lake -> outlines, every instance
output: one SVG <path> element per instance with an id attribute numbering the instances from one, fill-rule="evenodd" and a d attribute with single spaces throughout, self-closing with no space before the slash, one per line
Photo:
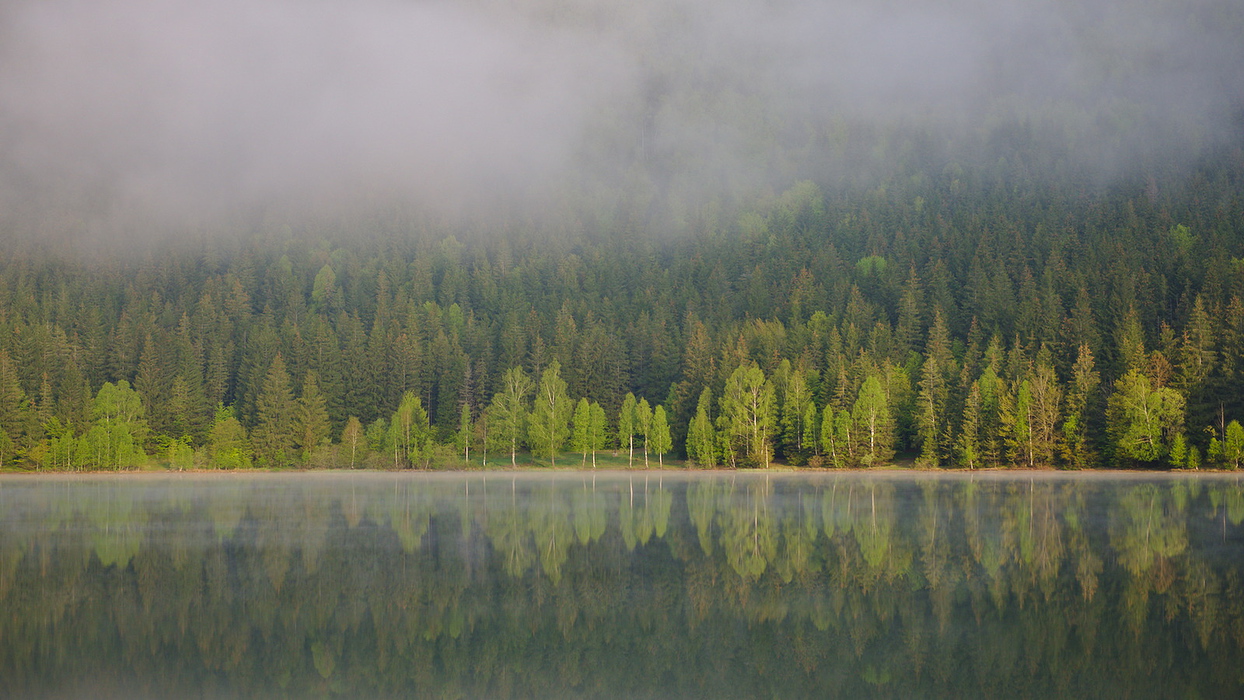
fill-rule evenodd
<path id="1" fill-rule="evenodd" d="M 339 473 L 0 478 L 0 696 L 32 698 L 376 698 L 1243 697 L 1244 674 L 1244 482 L 1232 475 L 828 473 L 792 474 L 651 472 L 461 473 Z"/>

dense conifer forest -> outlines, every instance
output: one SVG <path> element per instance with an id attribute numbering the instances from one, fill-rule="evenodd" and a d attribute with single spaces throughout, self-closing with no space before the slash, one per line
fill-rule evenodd
<path id="1" fill-rule="evenodd" d="M 260 51 L 250 66 L 181 67 L 165 36 L 169 26 L 212 46 L 234 46 L 189 6 L 154 23 L 122 22 L 110 30 L 132 53 L 67 42 L 59 28 L 87 21 L 56 6 L 16 5 L 1 16 L 19 41 L 0 63 L 31 94 L 0 105 L 0 464 L 13 469 L 229 468 L 313 466 L 423 468 L 526 462 L 587 465 L 603 451 L 629 465 L 860 467 L 896 463 L 935 468 L 1236 467 L 1244 456 L 1244 125 L 1239 106 L 1242 16 L 1237 3 L 1201 0 L 1045 6 L 966 2 L 946 11 L 944 42 L 919 2 L 881 10 L 856 2 L 827 14 L 807 3 L 462 2 L 369 4 L 357 14 L 332 4 L 316 15 L 277 2 L 267 9 L 289 19 L 272 52 L 320 59 L 325 31 L 346 47 L 322 62 L 281 62 Z M 400 32 L 452 31 L 465 46 L 484 41 L 481 75 L 430 58 Z M 229 21 L 267 33 L 269 16 L 240 4 Z M 173 98 L 136 102 L 157 86 Z M 116 91 L 93 89 L 101 69 Z"/>
<path id="2" fill-rule="evenodd" d="M 316 466 L 418 468 L 510 463 L 517 451 L 554 463 L 582 464 L 599 451 L 619 452 L 638 465 L 685 458 L 694 465 L 856 467 L 908 461 L 929 468 L 1237 467 L 1244 450 L 1244 204 L 1239 181 L 1244 165 L 1238 150 L 1185 176 L 1080 190 L 993 167 L 896 178 L 865 191 L 832 190 L 805 181 L 729 216 L 715 214 L 672 236 L 623 225 L 614 230 L 455 230 L 402 214 L 368 223 L 384 235 L 344 233 L 340 221 L 147 247 L 135 253 L 75 257 L 66 247 L 10 241 L 0 271 L 0 444 L 5 466 L 26 469 L 118 469 L 158 462 L 181 468 Z"/>

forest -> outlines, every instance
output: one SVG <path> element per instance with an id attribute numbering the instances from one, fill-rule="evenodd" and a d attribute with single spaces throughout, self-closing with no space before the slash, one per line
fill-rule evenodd
<path id="1" fill-rule="evenodd" d="M 0 271 L 0 456 L 7 469 L 324 467 L 431 468 L 511 464 L 519 452 L 544 464 L 585 464 L 603 450 L 626 457 L 626 465 L 664 463 L 666 457 L 705 467 L 857 467 L 910 462 L 925 468 L 1237 468 L 1244 453 L 1244 227 L 1243 158 L 1239 149 L 1177 178 L 1081 188 L 1024 175 L 1006 163 L 891 179 L 870 189 L 826 188 L 805 180 L 727 216 L 725 208 L 678 235 L 625 225 L 537 230 L 516 225 L 501 234 L 444 225 L 400 211 L 348 226 L 337 220 L 146 246 L 127 253 L 74 255 L 65 244 L 9 239 Z"/>
<path id="2" fill-rule="evenodd" d="M 342 467 L 400 469 L 529 464 L 639 466 L 850 468 L 895 464 L 932 468 L 1237 468 L 1244 457 L 1244 212 L 1243 14 L 1238 3 L 1192 0 L 1052 6 L 968 1 L 939 19 L 956 43 L 928 33 L 924 5 L 899 3 L 902 22 L 864 2 L 827 14 L 815 3 L 590 3 L 573 0 L 465 1 L 441 5 L 374 3 L 307 14 L 277 2 L 265 9 L 288 20 L 271 53 L 190 69 L 164 32 L 182 32 L 209 46 L 237 46 L 212 28 L 236 21 L 267 40 L 271 16 L 244 4 L 217 11 L 191 3 L 157 22 L 122 22 L 108 35 L 131 52 L 66 40 L 91 24 L 59 6 L 19 3 L 0 16 L 20 41 L 0 58 L 0 77 L 30 92 L 0 96 L 0 466 L 20 470 Z M 446 32 L 489 49 L 453 67 L 420 52 L 401 32 Z M 325 59 L 321 37 L 331 33 L 348 48 Z M 155 86 L 172 94 L 168 100 L 130 100 Z M 138 18 L 143 7 L 118 0 L 113 10 Z M 285 50 L 308 61 L 274 61 Z"/>

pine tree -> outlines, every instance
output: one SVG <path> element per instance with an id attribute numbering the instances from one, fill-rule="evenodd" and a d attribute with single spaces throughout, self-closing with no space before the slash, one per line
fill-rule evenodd
<path id="1" fill-rule="evenodd" d="M 963 418 L 961 422 L 960 432 L 956 450 L 961 463 L 969 469 L 975 469 L 980 465 L 981 455 L 980 433 L 982 399 L 979 383 L 973 382 L 970 387 L 964 406 Z"/>
<path id="2" fill-rule="evenodd" d="M 1035 466 L 1052 467 L 1059 443 L 1058 427 L 1061 420 L 1062 390 L 1055 375 L 1050 355 L 1044 348 L 1038 355 L 1037 365 L 1031 381 L 1033 448 Z"/>
<path id="3" fill-rule="evenodd" d="M 294 433 L 294 445 L 298 452 L 300 464 L 309 464 L 316 450 L 330 441 L 330 427 L 325 398 L 318 389 L 318 378 L 315 372 L 308 371 L 304 379 L 302 393 L 295 408 L 293 429 Z"/>
<path id="4" fill-rule="evenodd" d="M 950 351 L 949 335 L 940 310 L 935 313 L 934 323 L 930 332 L 925 354 L 925 360 L 921 370 L 920 391 L 917 401 L 917 428 L 921 446 L 919 462 L 927 466 L 939 467 L 944 457 L 948 432 L 945 415 L 950 393 L 947 377 L 953 374 L 953 358 Z"/>
<path id="5" fill-rule="evenodd" d="M 1094 359 L 1092 351 L 1087 344 L 1080 344 L 1077 359 L 1072 369 L 1072 379 L 1066 401 L 1066 417 L 1063 423 L 1062 436 L 1063 456 L 1068 465 L 1074 468 L 1085 468 L 1091 466 L 1094 460 L 1094 454 L 1088 442 L 1089 428 L 1089 410 L 1090 400 L 1100 382 L 1099 375 L 1094 369 Z"/>
<path id="6" fill-rule="evenodd" d="M 252 442 L 257 463 L 265 467 L 287 467 L 294 458 L 295 431 L 294 421 L 296 405 L 292 395 L 290 380 L 281 354 L 277 353 L 270 366 L 256 400 L 257 424 L 252 434 Z"/>
<path id="7" fill-rule="evenodd" d="M 0 466 L 4 465 L 6 460 L 11 458 L 22 444 L 32 417 L 32 413 L 28 398 L 20 385 L 16 370 L 7 352 L 0 348 Z"/>

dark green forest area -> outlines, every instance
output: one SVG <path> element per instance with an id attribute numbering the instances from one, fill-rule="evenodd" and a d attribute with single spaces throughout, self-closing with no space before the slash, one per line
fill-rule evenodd
<path id="1" fill-rule="evenodd" d="M 556 227 L 512 221 L 491 228 L 441 224 L 401 212 L 278 226 L 87 257 L 62 244 L 7 238 L 0 271 L 0 455 L 6 468 L 113 469 L 163 463 L 173 467 L 311 466 L 428 468 L 511 462 L 515 450 L 578 465 L 591 451 L 618 450 L 638 465 L 669 456 L 705 466 L 871 466 L 908 458 L 925 467 L 1118 467 L 1237 468 L 1244 446 L 1244 154 L 1236 147 L 1183 172 L 1102 184 L 1028 174 L 1021 156 L 984 166 L 913 167 L 871 184 L 819 186 L 807 180 L 744 205 L 707 205 L 674 235 L 632 217 L 592 218 L 567 210 Z"/>

